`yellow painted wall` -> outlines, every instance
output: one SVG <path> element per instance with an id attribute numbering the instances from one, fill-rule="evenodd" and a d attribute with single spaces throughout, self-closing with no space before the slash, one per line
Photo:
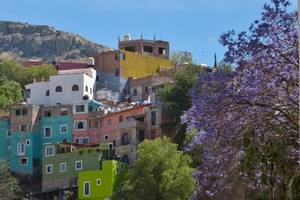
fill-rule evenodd
<path id="1" fill-rule="evenodd" d="M 173 63 L 169 60 L 162 59 L 144 55 L 132 52 L 121 50 L 119 51 L 121 52 L 125 52 L 126 54 L 126 59 L 120 61 L 121 69 L 120 76 L 126 78 L 132 76 L 136 78 L 140 78 L 155 74 L 157 74 L 159 69 L 159 66 L 171 69 L 173 68 Z"/>

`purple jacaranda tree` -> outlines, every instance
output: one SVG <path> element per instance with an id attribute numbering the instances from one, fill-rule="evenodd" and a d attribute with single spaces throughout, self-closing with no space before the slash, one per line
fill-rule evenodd
<path id="1" fill-rule="evenodd" d="M 194 176 L 198 181 L 197 190 L 192 198 L 206 199 L 212 197 L 216 199 L 241 199 L 245 198 L 280 199 L 293 199 L 300 198 L 299 143 L 299 65 L 297 11 L 288 12 L 287 7 L 291 4 L 286 0 L 271 0 L 272 4 L 265 4 L 260 19 L 255 21 L 246 32 L 235 33 L 235 31 L 230 31 L 220 36 L 220 43 L 228 48 L 224 60 L 237 66 L 235 70 L 230 73 L 220 69 L 213 73 L 206 73 L 200 74 L 196 85 L 190 93 L 192 100 L 192 106 L 182 117 L 182 122 L 188 125 L 187 133 L 197 133 L 191 143 L 185 149 L 190 150 L 201 144 L 203 151 L 201 158 L 202 164 Z"/>

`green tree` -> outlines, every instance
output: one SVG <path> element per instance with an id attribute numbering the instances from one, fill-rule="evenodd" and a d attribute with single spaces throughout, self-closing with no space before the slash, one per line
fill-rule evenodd
<path id="1" fill-rule="evenodd" d="M 56 69 L 52 66 L 50 65 L 46 65 L 26 67 L 26 68 L 22 66 L 15 61 L 11 61 L 5 60 L 2 62 L 0 62 L 0 85 L 1 85 L 8 81 L 15 81 L 20 83 L 23 89 L 27 84 L 34 82 L 33 81 L 33 79 L 39 77 L 46 77 L 51 75 L 58 74 L 57 73 Z"/>
<path id="2" fill-rule="evenodd" d="M 125 199 L 162 200 L 179 200 L 190 199 L 195 187 L 195 183 L 192 178 L 192 174 L 195 170 L 189 166 L 191 161 L 190 157 L 177 151 L 177 145 L 170 142 L 170 140 L 166 137 L 158 138 L 152 141 L 146 140 L 140 143 L 137 153 L 138 158 L 135 163 L 134 168 L 129 173 L 127 177 L 127 181 L 123 190 L 120 194 L 116 195 L 113 199 Z"/>
<path id="3" fill-rule="evenodd" d="M 0 178 L 1 176 L 0 183 L 0 189 L 1 199 L 4 200 L 20 199 L 21 193 L 21 187 L 20 187 L 18 179 L 14 178 L 11 174 L 8 167 L 6 162 L 2 161 L 0 161 Z"/>
<path id="4" fill-rule="evenodd" d="M 179 149 L 182 149 L 185 136 L 186 129 L 186 125 L 181 124 L 180 120 L 180 116 L 182 115 L 184 111 L 189 109 L 191 106 L 191 99 L 187 94 L 193 87 L 198 77 L 198 74 L 204 72 L 203 68 L 200 67 L 194 64 L 189 64 L 187 68 L 175 70 L 173 76 L 173 83 L 168 85 L 163 89 L 159 91 L 159 93 L 163 101 L 168 108 L 168 117 L 170 120 L 170 122 L 162 124 L 162 128 L 164 129 L 164 133 L 171 139 L 171 141 L 178 144 Z"/>
<path id="5" fill-rule="evenodd" d="M 9 107 L 10 109 L 10 104 L 13 102 L 19 102 L 23 100 L 22 90 L 21 86 L 18 82 L 14 81 L 6 81 L 8 82 L 4 82 L 1 86 L 0 84 L 0 109 L 2 109 L 8 111 Z"/>

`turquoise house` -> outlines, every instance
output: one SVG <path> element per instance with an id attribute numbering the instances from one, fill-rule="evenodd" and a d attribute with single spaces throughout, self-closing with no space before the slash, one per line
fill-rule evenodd
<path id="1" fill-rule="evenodd" d="M 0 120 L 0 160 L 2 160 L 9 161 L 9 157 L 11 149 L 10 143 L 11 137 L 10 125 L 10 121 L 9 117 L 5 118 L 6 117 L 1 117 Z"/>
<path id="2" fill-rule="evenodd" d="M 113 160 L 107 160 L 102 162 L 102 169 L 89 171 L 83 171 L 79 172 L 78 185 L 78 199 L 100 200 L 104 200 L 108 199 L 112 197 L 114 193 L 120 192 L 124 186 L 124 181 L 125 175 L 128 171 L 128 165 L 119 161 Z"/>

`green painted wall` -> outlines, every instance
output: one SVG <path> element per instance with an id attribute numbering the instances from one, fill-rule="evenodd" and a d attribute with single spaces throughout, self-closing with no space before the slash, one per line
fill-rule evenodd
<path id="1" fill-rule="evenodd" d="M 118 187 L 120 191 L 122 186 L 121 184 L 124 182 L 125 173 L 126 174 L 128 170 L 128 168 L 127 164 L 122 163 L 118 161 L 113 160 L 109 160 L 107 161 L 103 161 L 103 166 L 102 170 L 97 170 L 80 172 L 79 174 L 78 185 L 78 199 L 102 200 L 103 200 L 107 197 L 111 197 L 116 191 Z M 90 195 L 85 197 L 84 192 L 84 183 L 89 181 L 90 185 Z M 99 179 L 101 180 L 101 184 L 99 186 L 97 183 L 98 178 Z M 117 167 L 119 167 L 119 174 L 117 174 Z M 123 164 L 123 168 L 122 170 L 122 166 Z"/>

